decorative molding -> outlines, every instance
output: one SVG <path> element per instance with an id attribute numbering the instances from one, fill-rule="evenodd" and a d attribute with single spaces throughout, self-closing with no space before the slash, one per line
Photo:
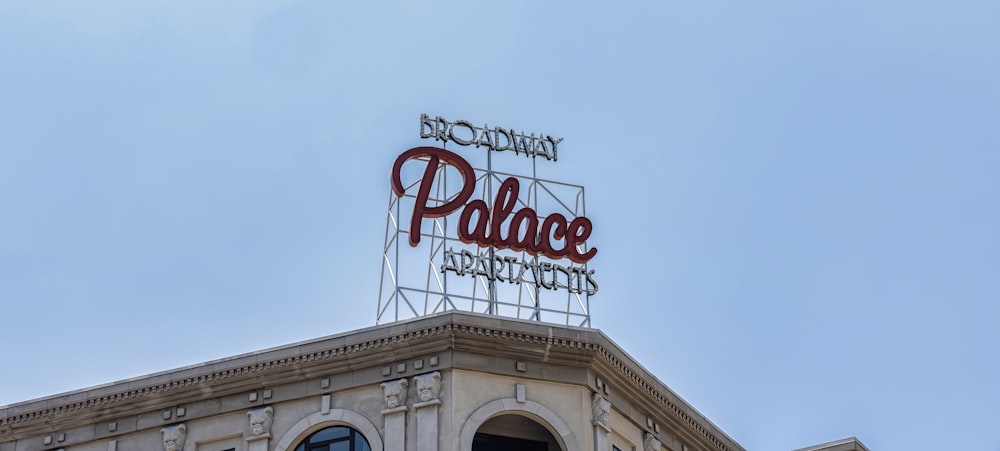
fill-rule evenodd
<path id="1" fill-rule="evenodd" d="M 611 403 L 598 393 L 594 393 L 592 397 L 592 407 L 593 417 L 592 421 L 594 425 L 599 425 L 606 429 L 610 429 L 608 424 L 610 412 Z"/>
<path id="2" fill-rule="evenodd" d="M 187 426 L 183 424 L 176 425 L 165 427 L 160 430 L 165 451 L 183 451 L 187 435 Z"/>
<path id="3" fill-rule="evenodd" d="M 279 439 L 272 451 L 285 451 L 304 439 L 312 433 L 327 427 L 341 425 L 347 426 L 359 431 L 368 443 L 372 451 L 383 451 L 384 447 L 379 431 L 371 421 L 365 416 L 352 410 L 342 409 L 333 409 L 327 413 L 316 412 L 298 421 Z"/>
<path id="4" fill-rule="evenodd" d="M 331 410 L 331 402 L 332 400 L 331 395 L 325 395 L 321 397 L 321 408 L 320 413 L 324 415 L 329 414 Z"/>
<path id="5" fill-rule="evenodd" d="M 644 451 L 662 451 L 662 443 L 652 434 L 646 431 L 643 436 L 643 447 Z"/>
<path id="6" fill-rule="evenodd" d="M 455 332 L 460 333 L 483 336 L 521 342 L 550 346 L 556 346 L 565 348 L 586 350 L 591 351 L 597 351 L 602 348 L 599 344 L 587 341 L 573 340 L 547 335 L 523 333 L 484 327 L 455 324 L 454 327 Z"/>
<path id="7" fill-rule="evenodd" d="M 669 399 L 664 395 L 658 391 L 650 384 L 608 350 L 601 346 L 600 354 L 627 378 L 644 391 L 660 404 L 668 409 L 669 412 L 673 413 L 685 424 L 701 435 L 721 451 L 730 451 L 730 448 Z"/>
<path id="8" fill-rule="evenodd" d="M 406 407 L 408 381 L 405 378 L 397 380 L 385 382 L 380 386 L 383 391 L 386 409 L 395 409 L 399 407 Z"/>
<path id="9" fill-rule="evenodd" d="M 312 362 L 340 358 L 352 354 L 369 351 L 417 339 L 453 332 L 455 324 L 442 324 L 391 336 L 299 355 L 280 358 L 237 367 L 138 388 L 80 401 L 12 415 L 0 418 L 0 427 L 39 420 L 45 420 L 57 415 L 103 406 L 123 401 L 155 395 L 191 386 L 216 383 L 225 380 Z M 31 400 L 25 403 L 37 402 L 42 400 Z M 9 405 L 7 410 L 15 406 Z"/>
<path id="10" fill-rule="evenodd" d="M 431 373 L 420 375 L 413 377 L 413 383 L 416 388 L 418 400 L 421 402 L 426 402 L 438 399 L 441 386 L 441 376 L 440 372 L 436 371 Z"/>
<path id="11" fill-rule="evenodd" d="M 483 404 L 467 417 L 460 429 L 458 449 L 465 450 L 471 449 L 475 434 L 486 421 L 500 414 L 515 413 L 529 418 L 546 428 L 558 442 L 561 449 L 576 450 L 582 449 L 568 424 L 556 413 L 543 404 L 530 400 L 525 403 L 518 403 L 512 398 L 501 398 Z"/>
<path id="12" fill-rule="evenodd" d="M 425 402 L 417 402 L 413 404 L 413 407 L 418 410 L 424 407 L 435 406 L 440 406 L 442 403 L 440 399 L 433 399 L 433 400 Z"/>
<path id="13" fill-rule="evenodd" d="M 273 421 L 274 412 L 272 406 L 267 406 L 263 408 L 253 410 L 246 412 L 249 420 L 251 437 L 270 437 L 270 431 Z"/>
<path id="14" fill-rule="evenodd" d="M 390 416 L 394 414 L 403 413 L 407 412 L 410 409 L 405 405 L 393 408 L 387 408 L 379 412 L 384 416 Z"/>

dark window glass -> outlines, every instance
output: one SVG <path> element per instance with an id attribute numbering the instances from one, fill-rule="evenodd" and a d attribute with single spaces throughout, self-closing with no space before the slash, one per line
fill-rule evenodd
<path id="1" fill-rule="evenodd" d="M 351 431 L 349 428 L 343 427 L 330 427 L 317 432 L 312 435 L 309 440 L 312 442 L 322 442 L 348 437 Z"/>
<path id="2" fill-rule="evenodd" d="M 543 442 L 507 437 L 478 433 L 474 437 L 472 451 L 548 451 L 548 444 Z"/>
<path id="3" fill-rule="evenodd" d="M 356 431 L 348 427 L 340 426 L 334 426 L 317 431 L 308 437 L 294 449 L 297 451 L 370 451 L 370 447 L 364 437 Z"/>

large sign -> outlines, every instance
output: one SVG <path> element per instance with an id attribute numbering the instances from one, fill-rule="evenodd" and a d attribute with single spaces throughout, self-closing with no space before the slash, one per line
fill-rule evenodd
<path id="1" fill-rule="evenodd" d="M 491 206 L 481 199 L 469 200 L 475 188 L 475 173 L 471 165 L 459 155 L 441 148 L 431 147 L 414 147 L 402 153 L 396 160 L 391 173 L 391 187 L 398 197 L 406 193 L 400 176 L 402 164 L 412 159 L 426 158 L 424 171 L 418 187 L 408 232 L 408 241 L 413 248 L 419 245 L 423 220 L 451 215 L 461 208 L 457 229 L 458 238 L 461 242 L 495 250 L 507 249 L 556 260 L 565 258 L 577 263 L 586 263 L 597 254 L 597 249 L 582 250 L 592 231 L 592 223 L 587 217 L 581 216 L 569 220 L 561 213 L 551 213 L 541 219 L 533 208 L 526 206 L 515 210 L 521 184 L 516 177 L 507 177 L 500 185 Z M 444 254 L 441 272 L 451 271 L 459 275 L 472 274 L 486 276 L 489 280 L 516 283 L 530 283 L 548 289 L 562 288 L 579 293 L 596 294 L 598 285 L 592 277 L 593 272 L 580 267 L 568 267 L 549 262 L 525 261 L 509 256 L 491 255 L 487 260 L 466 250 L 457 255 L 452 248 Z M 457 195 L 441 205 L 432 206 L 428 204 L 430 191 L 442 162 L 457 168 L 462 178 L 461 189 Z M 515 267 L 518 275 L 514 276 Z"/>
<path id="2" fill-rule="evenodd" d="M 493 171 L 491 158 L 487 158 L 487 169 L 477 169 L 463 156 L 442 147 L 415 146 L 399 154 L 390 172 L 391 195 L 378 320 L 395 320 L 456 308 L 542 320 L 563 316 L 568 324 L 589 325 L 589 297 L 599 291 L 593 270 L 586 265 L 598 254 L 598 249 L 587 245 L 595 226 L 583 213 L 583 187 Z M 431 118 L 425 114 L 420 117 L 420 138 L 493 152 L 512 152 L 536 160 L 557 161 L 560 138 L 501 127 L 478 126 L 466 120 L 449 121 L 441 117 Z M 410 266 L 430 268 L 423 281 L 403 282 L 403 276 Z M 567 296 L 559 301 L 544 293 L 561 290 Z M 404 263 L 411 255 L 427 255 L 425 263 L 420 256 Z M 423 297 L 423 310 L 412 300 Z M 413 252 L 424 247 L 426 252 Z"/>

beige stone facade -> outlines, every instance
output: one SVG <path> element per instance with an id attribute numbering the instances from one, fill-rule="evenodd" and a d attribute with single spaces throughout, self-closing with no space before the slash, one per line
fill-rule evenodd
<path id="1" fill-rule="evenodd" d="M 291 451 L 313 433 L 329 426 L 348 426 L 366 439 L 372 451 L 471 450 L 478 436 L 510 437 L 547 444 L 547 450 L 737 451 L 744 449 L 639 365 L 600 331 L 464 313 L 448 313 L 331 336 L 0 408 L 0 451 L 70 450 L 81 451 L 183 450 L 190 451 Z"/>

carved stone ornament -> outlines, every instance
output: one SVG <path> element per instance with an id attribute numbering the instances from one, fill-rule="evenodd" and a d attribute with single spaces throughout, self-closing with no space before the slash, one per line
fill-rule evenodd
<path id="1" fill-rule="evenodd" d="M 386 382 L 381 384 L 385 399 L 386 408 L 389 409 L 397 408 L 406 404 L 408 382 L 405 378 L 400 380 Z"/>
<path id="2" fill-rule="evenodd" d="M 162 428 L 160 432 L 162 436 L 165 451 L 183 451 L 187 435 L 187 428 L 185 424 L 177 424 L 179 425 L 170 426 Z"/>
<path id="3" fill-rule="evenodd" d="M 261 436 L 269 434 L 273 421 L 273 408 L 270 406 L 249 411 L 247 413 L 249 419 L 251 435 L 255 436 Z"/>
<path id="4" fill-rule="evenodd" d="M 435 371 L 435 372 L 427 374 L 415 376 L 413 382 L 417 390 L 418 398 L 421 402 L 425 402 L 438 399 L 440 391 L 440 386 L 441 376 L 440 372 Z"/>
<path id="5" fill-rule="evenodd" d="M 662 443 L 657 439 L 650 432 L 645 432 L 643 438 L 643 445 L 644 451 L 661 451 L 662 447 Z"/>
<path id="6" fill-rule="evenodd" d="M 611 403 L 598 393 L 594 393 L 592 397 L 593 423 L 602 425 L 606 427 L 608 426 L 608 421 L 610 413 Z"/>

